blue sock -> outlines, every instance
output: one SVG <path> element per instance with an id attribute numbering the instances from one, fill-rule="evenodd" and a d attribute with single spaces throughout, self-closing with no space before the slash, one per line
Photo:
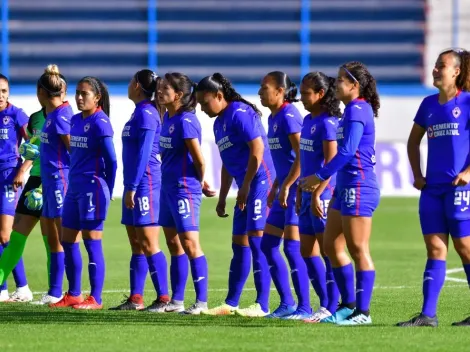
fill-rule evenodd
<path id="1" fill-rule="evenodd" d="M 227 297 L 225 303 L 236 308 L 239 304 L 239 302 L 242 291 L 247 279 L 250 272 L 251 262 L 251 251 L 250 247 L 241 246 L 232 242 L 233 257 L 231 261 L 230 268 L 228 283 L 229 287 Z"/>
<path id="2" fill-rule="evenodd" d="M 470 264 L 463 264 L 463 265 L 467 279 L 467 281 L 470 288 Z"/>
<path id="3" fill-rule="evenodd" d="M 171 279 L 172 297 L 173 300 L 184 301 L 185 293 L 185 289 L 187 281 L 189 269 L 189 261 L 186 253 L 178 256 L 172 256 L 171 258 L 170 275 Z"/>
<path id="4" fill-rule="evenodd" d="M 24 265 L 24 264 L 22 256 L 19 261 L 15 267 L 12 272 L 16 285 L 17 288 L 27 286 L 28 282 L 27 281 Z"/>
<path id="5" fill-rule="evenodd" d="M 326 274 L 325 267 L 323 261 L 320 256 L 314 256 L 312 257 L 304 258 L 306 264 L 308 269 L 308 275 L 314 289 L 316 293 L 319 298 L 320 306 L 326 308 L 328 307 L 328 297 L 326 281 Z"/>
<path id="6" fill-rule="evenodd" d="M 151 256 L 147 257 L 148 264 L 151 278 L 158 297 L 163 296 L 168 296 L 168 288 L 167 265 L 165 254 L 161 251 Z"/>
<path id="7" fill-rule="evenodd" d="M 306 264 L 301 255 L 300 248 L 300 241 L 286 239 L 284 242 L 284 252 L 288 260 L 291 270 L 291 277 L 296 294 L 298 298 L 298 305 L 297 309 L 310 314 L 312 311 L 310 303 L 309 280 L 308 272 Z"/>
<path id="8" fill-rule="evenodd" d="M 425 271 L 423 275 L 423 294 L 424 298 L 422 310 L 422 314 L 423 314 L 429 317 L 434 317 L 436 314 L 439 295 L 442 288 L 444 284 L 446 273 L 446 261 L 438 260 L 428 259 L 426 264 Z"/>
<path id="9" fill-rule="evenodd" d="M 357 310 L 364 313 L 369 313 L 370 306 L 373 290 L 375 279 L 375 270 L 370 271 L 356 271 L 356 287 L 357 295 L 356 293 Z"/>
<path id="10" fill-rule="evenodd" d="M 261 249 L 265 255 L 270 268 L 270 272 L 275 286 L 280 296 L 280 300 L 281 304 L 285 304 L 291 306 L 296 305 L 290 288 L 288 267 L 280 251 L 280 245 L 283 238 L 264 233 L 261 243 Z"/>
<path id="11" fill-rule="evenodd" d="M 91 290 L 90 295 L 95 299 L 98 304 L 102 304 L 102 293 L 104 284 L 105 276 L 105 263 L 103 250 L 102 245 L 102 240 L 84 240 L 84 244 L 88 253 L 89 259 L 89 263 L 88 267 Z"/>
<path id="12" fill-rule="evenodd" d="M 194 286 L 196 294 L 196 300 L 200 302 L 207 302 L 208 298 L 208 264 L 205 255 L 195 258 L 190 261 L 192 277 L 193 278 Z"/>
<path id="13" fill-rule="evenodd" d="M 81 293 L 81 282 L 82 264 L 82 260 L 79 243 L 75 243 L 61 242 L 64 249 L 65 257 L 65 270 L 66 274 L 69 284 L 69 288 L 68 293 L 72 296 L 79 296 Z"/>
<path id="14" fill-rule="evenodd" d="M 149 269 L 146 256 L 142 254 L 132 254 L 130 265 L 130 292 L 131 296 L 137 294 L 143 296 L 144 288 L 147 275 Z"/>
<path id="15" fill-rule="evenodd" d="M 330 261 L 328 257 L 322 257 L 325 263 L 326 271 L 326 280 L 328 299 L 328 306 L 326 307 L 330 313 L 334 314 L 336 312 L 339 301 L 340 296 L 339 292 L 334 276 L 333 270 Z"/>
<path id="16" fill-rule="evenodd" d="M 65 256 L 64 252 L 51 252 L 51 258 L 50 275 L 49 279 L 50 285 L 48 295 L 58 298 L 62 296 L 63 280 L 65 268 Z"/>
<path id="17" fill-rule="evenodd" d="M 356 295 L 355 297 L 354 269 L 352 263 L 338 268 L 333 268 L 333 271 L 338 288 L 341 295 L 341 300 L 343 304 L 350 306 L 355 307 Z"/>
<path id="18" fill-rule="evenodd" d="M 269 301 L 271 278 L 269 271 L 269 266 L 267 262 L 266 258 L 261 249 L 261 245 L 262 237 L 257 237 L 249 236 L 249 242 L 252 253 L 253 265 L 253 272 L 255 284 L 257 295 L 256 302 L 260 304 L 261 307 L 264 312 L 269 312 Z"/>
<path id="19" fill-rule="evenodd" d="M 6 290 L 8 289 L 7 280 L 5 280 L 5 281 L 2 285 L 0 282 L 0 291 Z M 6 244 L 1 244 L 0 247 L 0 258 L 3 253 L 4 249 L 8 243 L 4 243 Z"/>

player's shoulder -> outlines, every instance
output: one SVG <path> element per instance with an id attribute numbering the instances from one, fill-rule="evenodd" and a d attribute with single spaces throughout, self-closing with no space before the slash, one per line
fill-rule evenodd
<path id="1" fill-rule="evenodd" d="M 437 92 L 436 94 L 432 94 L 425 97 L 423 99 L 421 104 L 425 106 L 427 106 L 434 103 L 438 102 L 439 95 Z"/>
<path id="2" fill-rule="evenodd" d="M 24 110 L 21 108 L 10 103 L 9 104 L 5 112 L 6 115 L 10 115 L 12 118 L 16 118 L 17 115 L 21 114 L 25 114 Z"/>
<path id="3" fill-rule="evenodd" d="M 302 116 L 300 112 L 296 106 L 294 104 L 290 103 L 285 107 L 283 115 L 285 119 L 289 119 L 302 120 Z"/>
<path id="4" fill-rule="evenodd" d="M 180 114 L 179 119 L 182 125 L 193 125 L 199 127 L 200 125 L 199 118 L 198 120 L 197 116 L 194 111 L 185 111 Z"/>
<path id="5" fill-rule="evenodd" d="M 322 116 L 320 122 L 321 126 L 325 128 L 334 128 L 338 127 L 339 122 L 339 118 L 335 116 L 330 116 L 326 114 L 327 115 Z"/>
<path id="6" fill-rule="evenodd" d="M 94 121 L 95 119 L 95 124 L 99 126 L 106 125 L 111 125 L 110 119 L 104 111 L 100 110 L 96 113 L 95 112 Z"/>
<path id="7" fill-rule="evenodd" d="M 459 95 L 459 97 L 458 102 L 460 106 L 460 101 L 462 101 L 463 105 L 469 105 L 470 103 L 470 92 L 466 91 L 462 91 Z"/>
<path id="8" fill-rule="evenodd" d="M 349 117 L 351 119 L 365 121 L 369 120 L 374 119 L 374 115 L 372 107 L 368 102 L 362 99 L 358 99 L 353 101 L 346 106 L 344 111 L 343 118 Z"/>

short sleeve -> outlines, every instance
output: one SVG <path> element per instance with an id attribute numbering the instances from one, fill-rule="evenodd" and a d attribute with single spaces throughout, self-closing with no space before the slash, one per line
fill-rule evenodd
<path id="1" fill-rule="evenodd" d="M 302 120 L 299 114 L 289 112 L 285 114 L 284 118 L 286 131 L 288 135 L 293 134 L 299 133 L 301 132 L 302 124 Z"/>
<path id="2" fill-rule="evenodd" d="M 196 116 L 192 115 L 186 115 L 182 117 L 181 124 L 182 129 L 183 139 L 192 139 L 199 138 L 201 133 L 201 128 Z"/>
<path id="3" fill-rule="evenodd" d="M 249 142 L 261 136 L 260 128 L 264 128 L 260 124 L 259 118 L 253 113 L 249 113 L 249 110 L 241 111 L 239 110 L 235 111 L 233 117 L 233 122 L 239 133 L 242 137 L 245 142 Z"/>
<path id="4" fill-rule="evenodd" d="M 96 119 L 95 126 L 95 133 L 96 137 L 113 137 L 114 133 L 112 126 L 108 117 L 99 117 Z"/>
<path id="5" fill-rule="evenodd" d="M 423 128 L 426 128 L 426 113 L 425 115 L 426 109 L 426 99 L 424 99 L 421 103 L 419 107 L 415 117 L 414 120 L 415 123 Z"/>
<path id="6" fill-rule="evenodd" d="M 146 110 L 142 110 L 139 114 L 139 128 L 142 129 L 155 131 L 157 128 L 157 119 L 159 119 L 158 112 L 154 111 L 152 111 L 149 109 L 144 109 Z"/>
<path id="7" fill-rule="evenodd" d="M 55 119 L 56 130 L 57 134 L 62 135 L 68 135 L 70 134 L 71 126 L 71 117 L 62 115 L 57 115 Z"/>
<path id="8" fill-rule="evenodd" d="M 20 128 L 27 124 L 28 124 L 29 118 L 26 114 L 22 109 L 18 109 L 16 115 L 16 121 L 15 121 L 17 129 L 18 128 Z"/>
<path id="9" fill-rule="evenodd" d="M 337 138 L 337 132 L 338 122 L 336 118 L 332 117 L 324 119 L 323 124 L 322 140 L 325 141 L 335 141 Z"/>

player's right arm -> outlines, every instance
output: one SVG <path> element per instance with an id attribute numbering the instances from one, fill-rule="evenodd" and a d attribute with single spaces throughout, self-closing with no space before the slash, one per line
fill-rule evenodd
<path id="1" fill-rule="evenodd" d="M 221 185 L 219 193 L 219 200 L 216 209 L 217 215 L 220 217 L 225 217 L 229 216 L 225 212 L 226 199 L 231 187 L 233 181 L 233 177 L 229 174 L 225 166 L 222 166 L 221 171 Z"/>
<path id="2" fill-rule="evenodd" d="M 425 186 L 426 182 L 424 177 L 422 173 L 421 164 L 420 145 L 426 131 L 425 129 L 416 123 L 414 123 L 408 139 L 407 145 L 407 149 L 408 157 L 413 174 L 414 178 L 414 187 L 419 190 L 420 190 Z"/>

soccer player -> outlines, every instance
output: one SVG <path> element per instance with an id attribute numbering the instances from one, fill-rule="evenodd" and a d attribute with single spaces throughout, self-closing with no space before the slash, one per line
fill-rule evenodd
<path id="1" fill-rule="evenodd" d="M 30 161 L 23 162 L 17 150 L 22 139 L 29 140 L 27 132 L 28 117 L 23 110 L 14 106 L 8 102 L 9 96 L 9 81 L 7 77 L 0 74 L 0 117 L 1 121 L 0 136 L 0 168 L 1 174 L 0 225 L 0 256 L 5 261 L 4 252 L 9 244 L 14 246 L 16 236 L 10 236 L 14 223 L 15 210 L 18 200 L 18 196 L 22 191 L 24 179 L 24 173 L 28 170 L 31 165 Z M 0 272 L 0 302 L 11 301 L 25 301 L 27 302 L 32 300 L 32 293 L 28 286 L 23 262 L 20 256 L 10 270 L 14 268 L 13 272 L 17 288 L 11 296 L 9 296 L 6 280 L 7 276 Z"/>
<path id="2" fill-rule="evenodd" d="M 235 90 L 227 79 L 219 72 L 201 79 L 197 87 L 197 98 L 202 110 L 210 117 L 217 117 L 214 123 L 214 134 L 223 164 L 221 171 L 221 187 L 216 212 L 219 217 L 225 217 L 226 198 L 234 178 L 239 189 L 234 214 L 232 236 L 233 257 L 231 262 L 229 276 L 229 291 L 224 304 L 223 304 L 204 313 L 210 315 L 222 315 L 237 314 L 249 317 L 263 317 L 269 314 L 269 302 L 270 278 L 269 267 L 265 256 L 261 249 L 261 243 L 267 215 L 267 197 L 273 182 L 275 174 L 265 131 L 261 123 L 260 114 L 256 106 L 243 99 Z M 250 261 L 253 256 L 253 272 L 257 295 L 256 302 L 247 308 L 238 310 L 241 293 L 250 271 Z"/>
<path id="3" fill-rule="evenodd" d="M 325 228 L 328 208 L 336 181 L 336 175 L 333 175 L 329 180 L 325 180 L 314 192 L 304 192 L 298 188 L 296 209 L 299 214 L 299 224 L 301 248 L 302 255 L 307 265 L 309 277 L 320 300 L 320 308 L 310 319 L 304 320 L 307 322 L 316 323 L 336 312 L 339 297 L 339 293 L 335 282 L 331 264 L 323 249 L 323 235 Z M 329 162 L 337 152 L 337 145 L 336 136 L 338 121 L 341 112 L 339 108 L 340 102 L 336 97 L 335 86 L 335 79 L 327 76 L 321 72 L 312 72 L 303 77 L 300 87 L 301 99 L 305 109 L 311 113 L 304 118 L 300 139 L 300 151 L 301 177 L 305 177 L 318 171 L 324 164 Z M 326 265 L 326 270 L 321 258 L 321 254 Z"/>
<path id="4" fill-rule="evenodd" d="M 158 103 L 165 106 L 167 110 L 164 116 L 160 140 L 160 147 L 162 158 L 162 186 L 160 200 L 160 214 L 159 223 L 163 228 L 171 254 L 183 259 L 172 260 L 171 279 L 178 281 L 173 286 L 173 294 L 172 301 L 168 307 L 164 307 L 166 312 L 179 312 L 183 314 L 198 315 L 207 310 L 208 288 L 208 263 L 200 245 L 199 234 L 199 222 L 202 193 L 210 194 L 210 186 L 204 181 L 205 163 L 201 148 L 201 127 L 198 119 L 195 114 L 196 100 L 195 84 L 186 75 L 179 73 L 167 73 L 157 94 Z M 186 258 L 189 258 L 190 266 L 196 294 L 196 302 L 185 310 L 184 305 L 184 290 L 188 271 Z M 181 245 L 187 256 L 182 257 Z M 181 262 L 186 259 L 186 263 Z"/>
<path id="5" fill-rule="evenodd" d="M 60 243 L 61 221 L 64 195 L 66 194 L 69 165 L 70 160 L 68 151 L 70 135 L 70 119 L 73 113 L 68 102 L 63 102 L 63 97 L 66 87 L 65 79 L 60 73 L 57 65 L 49 65 L 39 79 L 37 83 L 37 95 L 39 103 L 44 106 L 47 116 L 41 132 L 40 156 L 40 163 L 43 200 L 41 215 L 41 232 L 47 234 L 48 242 L 51 253 L 49 284 L 49 290 L 38 303 L 43 304 L 56 303 L 62 298 L 62 286 L 64 270 L 64 258 L 63 249 Z M 8 253 L 0 262 L 0 282 L 9 275 L 23 254 L 27 238 L 33 228 L 20 228 L 17 229 L 24 232 L 12 231 L 11 242 Z M 27 223 L 18 224 L 18 226 L 27 226 Z"/>
<path id="6" fill-rule="evenodd" d="M 145 310 L 152 311 L 157 311 L 162 302 L 168 303 L 167 264 L 165 256 L 159 246 L 159 226 L 158 221 L 160 205 L 161 173 L 161 161 L 159 143 L 161 128 L 161 118 L 158 111 L 151 101 L 157 85 L 157 75 L 151 70 L 145 69 L 137 72 L 130 81 L 128 88 L 128 98 L 134 102 L 136 107 L 129 120 L 125 125 L 122 134 L 123 148 L 122 152 L 124 183 L 124 192 L 122 204 L 122 218 L 121 223 L 126 226 L 132 252 L 130 264 L 130 297 L 123 303 L 111 310 L 144 310 L 143 294 L 146 277 L 150 267 L 151 276 L 157 295 L 157 300 Z"/>
<path id="7" fill-rule="evenodd" d="M 332 263 L 334 275 L 342 298 L 341 305 L 335 314 L 321 321 L 332 322 L 342 325 L 359 325 L 372 323 L 369 310 L 375 278 L 375 271 L 369 249 L 373 213 L 379 204 L 380 192 L 374 168 L 375 162 L 375 124 L 374 117 L 378 116 L 380 104 L 374 77 L 370 74 L 365 65 L 359 62 L 348 62 L 339 68 L 336 86 L 336 95 L 346 106 L 337 131 L 338 151 L 331 161 L 327 163 L 314 174 L 300 180 L 301 188 L 306 191 L 315 191 L 323 181 L 327 180 L 337 172 L 337 181 L 324 235 L 324 249 Z M 355 264 L 356 274 L 356 295 L 354 287 L 354 269 L 348 256 L 345 251 L 345 242 Z"/>
<path id="8" fill-rule="evenodd" d="M 258 93 L 262 104 L 270 109 L 271 113 L 268 119 L 268 142 L 276 173 L 276 178 L 269 194 L 267 204 L 271 209 L 267 218 L 261 245 L 262 250 L 266 257 L 273 280 L 281 300 L 279 307 L 266 317 L 271 318 L 304 319 L 311 316 L 311 310 L 309 296 L 309 284 L 306 266 L 301 256 L 298 222 L 298 217 L 295 211 L 295 200 L 300 169 L 299 147 L 302 122 L 302 117 L 299 111 L 292 103 L 297 102 L 297 87 L 284 72 L 274 71 L 266 75 L 261 83 L 261 87 Z M 284 236 L 284 251 L 291 268 L 291 276 L 298 299 L 298 306 L 296 306 L 290 287 L 288 271 L 286 264 L 279 250 Z"/>
<path id="9" fill-rule="evenodd" d="M 443 52 L 438 56 L 433 72 L 433 84 L 440 92 L 425 98 L 418 109 L 408 141 L 408 155 L 414 178 L 414 187 L 421 191 L 419 206 L 419 216 L 427 252 L 427 261 L 423 277 L 423 292 L 424 300 L 421 312 L 410 320 L 396 324 L 403 327 L 416 326 L 425 326 L 438 327 L 437 305 L 440 292 L 444 284 L 446 273 L 446 262 L 450 233 L 454 247 L 461 259 L 469 284 L 470 284 L 470 173 L 469 145 L 470 139 L 468 121 L 470 114 L 470 52 L 460 49 L 451 49 Z M 427 134 L 428 148 L 426 175 L 422 173 L 419 148 L 424 134 Z M 453 324 L 457 326 L 470 326 L 470 317 Z"/>
<path id="10" fill-rule="evenodd" d="M 101 81 L 94 77 L 84 77 L 78 83 L 75 97 L 77 106 L 81 113 L 74 115 L 71 120 L 70 141 L 70 158 L 69 189 L 65 197 L 64 206 L 62 236 L 62 243 L 65 253 L 66 274 L 69 284 L 69 290 L 60 301 L 49 306 L 55 308 L 72 307 L 76 309 L 86 309 L 91 310 L 103 308 L 101 297 L 105 274 L 105 266 L 102 245 L 103 227 L 110 201 L 112 197 L 117 167 L 117 163 L 113 141 L 113 131 L 109 117 L 110 102 L 107 88 Z M 91 288 L 91 294 L 83 301 L 81 291 L 81 282 L 82 262 L 79 243 L 81 231 L 89 259 L 88 269 Z"/>

